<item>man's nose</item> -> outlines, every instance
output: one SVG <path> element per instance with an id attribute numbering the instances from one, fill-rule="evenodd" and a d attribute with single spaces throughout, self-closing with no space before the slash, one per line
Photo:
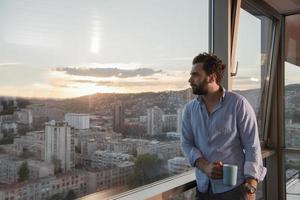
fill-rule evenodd
<path id="1" fill-rule="evenodd" d="M 192 78 L 191 76 L 188 80 L 189 84 L 190 83 L 192 82 Z"/>

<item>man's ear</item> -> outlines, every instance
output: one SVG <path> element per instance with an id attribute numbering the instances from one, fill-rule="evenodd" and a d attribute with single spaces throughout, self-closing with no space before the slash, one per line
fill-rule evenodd
<path id="1" fill-rule="evenodd" d="M 208 83 L 211 83 L 216 82 L 217 77 L 215 73 L 212 73 L 212 74 L 208 76 Z"/>

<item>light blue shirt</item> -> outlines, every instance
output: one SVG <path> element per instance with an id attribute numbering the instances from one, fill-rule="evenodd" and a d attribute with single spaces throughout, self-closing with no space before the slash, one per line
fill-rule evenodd
<path id="1" fill-rule="evenodd" d="M 196 160 L 201 157 L 210 162 L 221 161 L 225 164 L 233 164 L 238 166 L 237 185 L 243 184 L 245 177 L 251 177 L 255 178 L 259 181 L 263 180 L 266 174 L 266 169 L 263 165 L 259 138 L 257 125 L 256 116 L 251 106 L 246 99 L 242 96 L 233 92 L 227 92 L 223 87 L 223 95 L 213 109 L 209 116 L 201 96 L 187 103 L 184 109 L 182 126 L 181 145 L 183 152 L 190 165 L 194 167 Z M 213 193 L 220 193 L 232 190 L 235 186 L 230 186 L 224 185 L 222 179 L 211 179 L 199 169 L 195 167 L 197 185 L 199 192 L 207 192 L 209 183 L 211 183 L 211 189 Z"/>

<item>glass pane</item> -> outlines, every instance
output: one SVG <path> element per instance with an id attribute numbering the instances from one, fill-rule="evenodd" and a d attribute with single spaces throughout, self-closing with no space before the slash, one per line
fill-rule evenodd
<path id="1" fill-rule="evenodd" d="M 182 107 L 191 96 L 188 78 L 193 57 L 201 52 L 208 51 L 208 0 L 172 0 L 162 1 L 158 0 L 144 1 L 139 0 L 81 1 L 54 0 L 50 1 L 35 1 L 1 0 L 0 5 L 0 173 L 0 193 L 4 199 L 71 199 L 99 191 L 111 195 L 189 170 L 186 161 L 182 157 L 179 141 Z"/>
<path id="2" fill-rule="evenodd" d="M 300 19 L 300 15 L 295 15 L 291 16 L 286 16 L 286 25 L 285 34 L 286 38 L 285 41 L 286 47 L 285 78 L 285 122 L 286 120 L 285 126 L 286 130 L 285 142 L 287 147 L 300 148 L 300 49 L 300 31 L 299 27 Z"/>
<path id="3" fill-rule="evenodd" d="M 295 154 L 289 153 L 290 154 L 286 154 L 286 162 L 285 166 L 286 172 L 286 196 L 287 200 L 295 200 L 300 198 L 300 174 L 299 176 L 300 168 L 300 156 L 299 154 Z"/>
<path id="4" fill-rule="evenodd" d="M 176 195 L 175 195 L 172 197 L 168 198 L 168 200 L 197 200 L 196 195 L 196 188 L 192 189 L 191 189 L 184 192 L 180 194 Z"/>
<path id="5" fill-rule="evenodd" d="M 262 182 L 258 183 L 256 195 L 256 200 L 264 200 L 265 198 L 265 180 Z"/>
<path id="6" fill-rule="evenodd" d="M 237 40 L 236 62 L 233 71 L 237 70 L 237 75 L 232 78 L 232 90 L 244 96 L 252 106 L 257 116 L 260 136 L 261 140 L 263 135 L 261 126 L 263 117 L 264 109 L 262 104 L 266 94 L 269 82 L 270 65 L 269 61 L 271 49 L 272 28 L 273 24 L 272 20 L 262 15 L 254 15 L 243 9 L 241 9 L 239 22 L 239 26 Z"/>

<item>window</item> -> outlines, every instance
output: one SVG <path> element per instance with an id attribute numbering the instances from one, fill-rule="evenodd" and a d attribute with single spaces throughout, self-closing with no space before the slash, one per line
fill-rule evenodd
<path id="1" fill-rule="evenodd" d="M 264 103 L 267 99 L 268 90 L 269 84 L 270 70 L 271 46 L 273 34 L 273 21 L 264 15 L 256 13 L 252 15 L 253 9 L 244 5 L 245 9 L 241 9 L 239 23 L 237 38 L 236 61 L 232 69 L 232 73 L 236 73 L 232 80 L 232 90 L 244 96 L 252 106 L 256 114 L 260 137 L 263 141 L 263 129 L 265 108 Z"/>
<path id="2" fill-rule="evenodd" d="M 299 174 L 300 166 L 300 154 L 295 152 L 300 152 L 300 94 L 300 51 L 299 52 L 300 44 L 300 36 L 299 38 L 300 31 L 299 27 L 300 19 L 300 14 L 285 17 L 285 99 L 285 144 L 287 149 L 291 148 L 296 149 L 294 153 L 287 153 L 285 157 L 286 187 L 286 196 L 287 200 L 296 199 L 300 197 L 300 178 Z"/>
<path id="3" fill-rule="evenodd" d="M 299 15 L 286 16 L 286 27 L 285 31 L 286 35 L 285 45 L 286 51 L 285 74 L 285 109 L 286 139 L 286 146 L 300 149 L 300 87 L 300 66 L 300 54 L 298 49 L 300 48 L 300 37 L 299 39 L 300 30 L 298 24 L 300 21 L 300 13 Z"/>
<path id="4" fill-rule="evenodd" d="M 125 175 L 124 182 L 131 186 L 139 186 L 173 175 L 164 167 L 169 159 L 182 156 L 179 144 L 179 126 L 181 119 L 182 107 L 191 96 L 188 81 L 193 57 L 201 52 L 208 51 L 208 0 L 192 0 L 187 2 L 183 0 L 149 1 L 134 0 L 120 1 L 113 0 L 109 1 L 53 1 L 39 2 L 30 0 L 25 2 L 15 0 L 0 2 L 0 71 L 0 114 L 9 117 L 7 120 L 1 117 L 1 129 L 5 129 L 0 144 L 14 145 L 16 136 L 20 138 L 18 145 L 33 147 L 26 157 L 29 160 L 39 160 L 39 165 L 49 171 L 50 186 L 62 182 L 61 174 L 68 179 L 79 169 L 83 184 L 92 184 L 93 193 L 103 188 L 114 189 L 112 175 L 121 176 L 120 169 Z M 5 146 L 0 145 L 1 151 L 12 157 Z M 24 155 L 19 149 L 17 155 Z M 28 166 L 38 165 L 28 162 Z M 99 172 L 105 175 L 96 177 Z M 54 196 L 56 191 L 50 191 Z M 147 174 L 142 176 L 139 172 Z M 176 173 L 182 173 L 179 169 Z"/>
<path id="5" fill-rule="evenodd" d="M 272 52 L 273 51 L 272 47 L 274 26 L 274 22 L 259 11 L 258 12 L 257 8 L 247 3 L 247 1 L 242 1 L 242 7 L 240 11 L 239 21 L 237 34 L 236 51 L 236 61 L 232 67 L 232 90 L 240 94 L 246 98 L 252 106 L 257 118 L 258 128 L 260 140 L 265 140 L 266 134 L 264 125 L 266 117 L 266 109 L 270 80 Z M 264 182 L 258 184 L 257 199 L 265 199 L 266 184 L 264 179 Z"/>
<path id="6" fill-rule="evenodd" d="M 285 155 L 285 165 L 286 175 L 285 173 L 286 181 L 286 198 L 287 200 L 291 200 L 298 199 L 300 195 L 299 191 L 300 189 L 300 173 L 299 175 L 300 169 L 300 156 L 299 154 L 289 153 Z"/>

